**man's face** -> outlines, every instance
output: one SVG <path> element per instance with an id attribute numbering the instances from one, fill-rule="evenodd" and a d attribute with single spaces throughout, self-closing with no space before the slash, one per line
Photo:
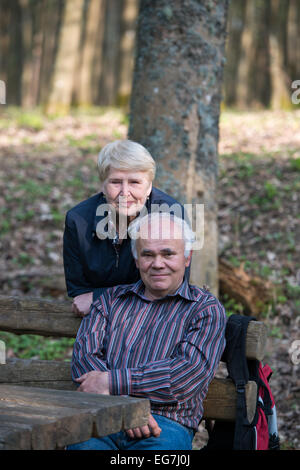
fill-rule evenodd
<path id="1" fill-rule="evenodd" d="M 185 269 L 190 263 L 191 255 L 186 259 L 184 256 L 184 242 L 181 236 L 181 229 L 171 222 L 161 219 L 158 227 L 153 227 L 153 222 L 151 229 L 142 226 L 140 232 L 140 237 L 137 241 L 137 253 L 138 257 L 136 264 L 140 271 L 141 278 L 145 285 L 145 296 L 151 300 L 163 297 L 176 291 L 181 284 L 183 280 Z M 166 232 L 169 237 L 164 237 Z"/>

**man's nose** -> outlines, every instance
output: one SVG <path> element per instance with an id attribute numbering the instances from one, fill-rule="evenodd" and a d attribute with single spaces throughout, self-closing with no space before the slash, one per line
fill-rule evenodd
<path id="1" fill-rule="evenodd" d="M 152 264 L 152 267 L 156 269 L 160 269 L 164 267 L 164 265 L 163 258 L 161 256 L 158 256 L 154 257 Z"/>

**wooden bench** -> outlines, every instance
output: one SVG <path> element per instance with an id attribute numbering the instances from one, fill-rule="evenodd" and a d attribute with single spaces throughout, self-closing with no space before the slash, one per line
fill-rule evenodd
<path id="1" fill-rule="evenodd" d="M 31 298 L 21 298 L 6 296 L 0 296 L 0 331 L 6 331 L 18 334 L 32 334 L 55 337 L 75 337 L 82 319 L 71 312 L 71 303 L 67 301 L 48 300 Z M 21 386 L 49 388 L 60 390 L 75 390 L 76 388 L 71 379 L 70 362 L 29 359 L 28 360 L 14 358 L 7 360 L 6 364 L 0 365 L 0 384 L 23 385 Z M 207 396 L 204 402 L 204 419 L 217 419 L 231 421 L 235 421 L 236 403 L 236 391 L 231 379 L 214 378 L 210 384 Z M 246 354 L 248 358 L 262 360 L 264 356 L 267 333 L 266 326 L 261 322 L 250 322 L 247 333 Z M 249 421 L 254 416 L 257 390 L 254 382 L 249 381 L 246 387 L 247 408 Z"/>

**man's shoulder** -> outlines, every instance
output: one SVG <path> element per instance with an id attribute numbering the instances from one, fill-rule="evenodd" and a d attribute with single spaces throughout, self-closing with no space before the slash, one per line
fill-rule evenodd
<path id="1" fill-rule="evenodd" d="M 201 288 L 198 286 L 189 284 L 189 288 L 190 290 L 191 296 L 199 305 L 199 307 L 203 308 L 214 305 L 219 307 L 223 309 L 224 311 L 224 308 L 219 299 L 204 286 Z"/>
<path id="2" fill-rule="evenodd" d="M 106 308 L 109 309 L 109 307 L 114 300 L 115 299 L 121 297 L 127 293 L 129 291 L 133 290 L 137 283 L 133 283 L 131 284 L 121 284 L 114 286 L 106 288 L 100 295 L 93 303 L 93 305 L 97 307 L 101 306 Z"/>

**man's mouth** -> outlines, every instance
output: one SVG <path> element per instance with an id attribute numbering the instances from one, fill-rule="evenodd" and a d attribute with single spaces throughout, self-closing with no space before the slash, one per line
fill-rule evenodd
<path id="1" fill-rule="evenodd" d="M 163 278 L 168 276 L 170 275 L 166 273 L 163 273 L 159 274 L 151 274 L 151 277 L 158 278 Z"/>

